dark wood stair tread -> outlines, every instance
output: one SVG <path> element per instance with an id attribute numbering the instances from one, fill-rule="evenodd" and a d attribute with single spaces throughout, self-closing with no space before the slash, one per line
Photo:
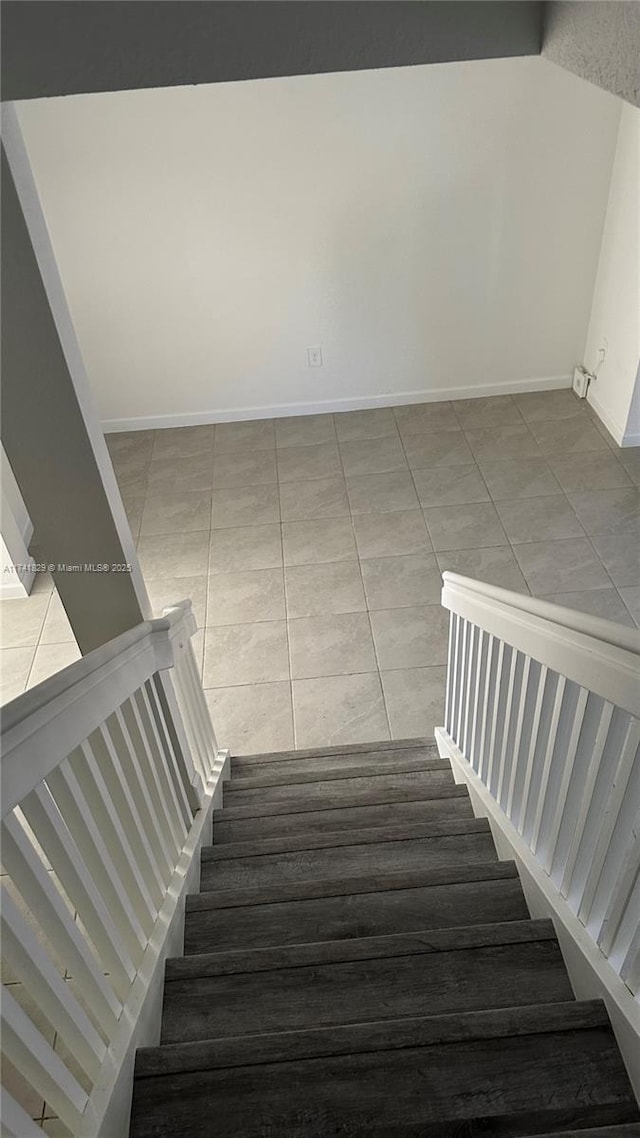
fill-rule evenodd
<path id="1" fill-rule="evenodd" d="M 469 795 L 465 793 L 430 799 L 421 799 L 402 802 L 380 802 L 369 805 L 345 806 L 335 809 L 320 809 L 272 814 L 266 816 L 234 819 L 225 810 L 217 811 L 214 823 L 214 845 L 220 846 L 228 843 L 303 833 L 324 833 L 328 831 L 359 829 L 390 825 L 400 825 L 446 818 L 474 818 Z"/>
<path id="2" fill-rule="evenodd" d="M 354 828 L 347 831 L 331 831 L 328 826 L 322 833 L 310 834 L 305 831 L 291 835 L 282 835 L 271 838 L 259 838 L 246 841 L 203 847 L 201 854 L 203 862 L 225 861 L 232 859 L 298 851 L 332 848 L 336 849 L 352 845 L 377 844 L 384 842 L 398 842 L 415 839 L 477 833 L 491 833 L 487 818 L 445 818 L 402 824 L 389 824 L 377 827 Z"/>
<path id="3" fill-rule="evenodd" d="M 442 759 L 435 748 L 406 748 L 376 752 L 367 752 L 350 755 L 340 754 L 298 759 L 289 758 L 278 761 L 274 760 L 268 763 L 257 762 L 245 764 L 232 763 L 230 786 L 241 786 L 250 780 L 259 779 L 290 781 L 317 781 L 321 778 L 340 777 L 417 769 L 450 770 L 450 765 L 446 759 Z"/>
<path id="4" fill-rule="evenodd" d="M 165 1046 L 138 1051 L 132 1120 L 132 1138 L 206 1133 L 214 1116 L 216 1132 L 239 1138 L 271 1133 L 281 1138 L 322 1138 L 334 1134 L 398 1138 L 409 1133 L 448 1138 L 460 1132 L 460 1121 L 483 1122 L 477 1134 L 527 1135 L 529 1123 L 548 1120 L 547 1132 L 570 1118 L 581 1124 L 638 1119 L 638 1112 L 602 1003 L 562 1003 L 354 1025 Z"/>
<path id="5" fill-rule="evenodd" d="M 418 737 L 399 740 L 390 740 L 350 744 L 339 744 L 320 747 L 283 751 L 251 753 L 244 755 L 231 755 L 232 768 L 258 763 L 279 762 L 290 759 L 296 761 L 306 757 L 312 759 L 338 755 L 348 756 L 362 754 L 376 754 L 391 750 L 424 748 L 431 751 L 436 745 L 433 737 Z"/>
<path id="6" fill-rule="evenodd" d="M 365 791 L 344 793 L 342 787 L 339 793 L 322 800 L 302 798 L 289 801 L 272 800 L 262 801 L 257 795 L 249 804 L 227 805 L 213 813 L 214 826 L 218 821 L 235 821 L 320 811 L 350 809 L 384 804 L 391 805 L 397 803 L 415 803 L 419 801 L 435 801 L 452 798 L 469 798 L 467 788 L 446 779 L 438 782 L 431 781 L 424 785 L 409 788 L 403 785 L 397 787 L 381 786 Z"/>
<path id="7" fill-rule="evenodd" d="M 317 780 L 269 783 L 266 779 L 239 780 L 225 785 L 226 805 L 231 806 L 284 801 L 330 802 L 334 805 L 339 805 L 347 795 L 359 797 L 371 791 L 400 790 L 405 797 L 417 796 L 426 788 L 436 786 L 453 786 L 453 779 L 450 769 L 438 768 L 432 770 L 422 766 L 417 769 L 355 775 L 350 773 L 348 777 L 334 777 Z"/>
<path id="8" fill-rule="evenodd" d="M 249 843 L 252 852 L 235 856 L 224 856 L 229 846 L 220 847 L 215 857 L 203 854 L 201 866 L 201 886 L 202 890 L 248 886 L 252 888 L 335 875 L 351 876 L 361 873 L 379 874 L 414 870 L 426 866 L 447 865 L 479 861 L 487 862 L 498 858 L 488 823 L 484 819 L 463 820 L 439 823 L 435 834 L 428 826 L 412 826 L 401 828 L 382 828 L 328 836 L 324 842 L 322 836 L 292 839 L 289 843 L 282 839 L 266 840 L 260 843 Z M 303 848 L 283 849 L 287 844 Z M 276 847 L 273 853 L 269 851 L 269 846 Z"/>
<path id="9" fill-rule="evenodd" d="M 284 1031 L 407 1016 L 431 1015 L 534 1003 L 572 1000 L 572 992 L 551 921 L 525 921 L 375 938 L 189 957 L 167 962 L 162 1041 L 169 1043 L 250 1033 Z"/>
<path id="10" fill-rule="evenodd" d="M 185 926 L 185 953 L 201 953 L 243 947 L 252 948 L 328 940 L 389 935 L 402 932 L 528 919 L 529 914 L 514 862 L 497 862 L 441 867 L 416 872 L 301 882 L 261 889 L 221 890 L 188 896 Z"/>

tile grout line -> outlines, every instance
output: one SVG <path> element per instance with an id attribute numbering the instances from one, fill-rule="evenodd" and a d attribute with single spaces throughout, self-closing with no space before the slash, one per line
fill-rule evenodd
<path id="1" fill-rule="evenodd" d="M 349 512 L 349 517 L 352 535 L 355 546 L 358 566 L 370 637 L 377 668 L 376 672 L 386 721 L 389 740 L 393 739 L 390 716 L 382 679 L 382 673 L 371 618 L 371 613 L 362 568 L 362 564 L 353 519 L 351 500 L 349 495 L 347 477 L 344 467 L 344 462 L 341 448 L 337 436 L 337 431 L 334 414 L 333 419 L 340 463 L 345 487 L 345 491 Z"/>

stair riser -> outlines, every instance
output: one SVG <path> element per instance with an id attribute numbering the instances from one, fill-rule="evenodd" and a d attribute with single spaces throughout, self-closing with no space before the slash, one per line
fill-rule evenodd
<path id="1" fill-rule="evenodd" d="M 557 942 L 548 940 L 392 957 L 210 977 L 167 982 L 165 990 L 162 1042 L 171 1043 L 263 1032 L 284 1031 L 420 1015 L 436 1015 L 492 1008 L 572 1000 L 572 992 Z"/>
<path id="2" fill-rule="evenodd" d="M 388 825 L 399 825 L 445 819 L 469 819 L 474 816 L 469 798 L 453 797 L 441 799 L 399 803 L 388 803 L 372 806 L 314 811 L 227 822 L 223 820 L 214 822 L 214 845 L 232 842 L 301 834 L 317 834 Z"/>
<path id="3" fill-rule="evenodd" d="M 191 1138 L 196 1134 L 210 1134 L 214 1116 L 216 1133 L 241 1138 L 325 1138 L 329 1135 L 365 1135 L 369 1138 L 404 1138 L 411 1133 L 420 1133 L 421 1138 L 454 1138 L 463 1120 L 484 1120 L 477 1133 L 514 1138 L 531 1131 L 531 1116 L 539 1116 L 533 1132 L 545 1133 L 539 1121 L 544 1109 L 550 1131 L 570 1115 L 575 1126 L 637 1117 L 629 1086 L 611 1031 L 603 1028 L 470 1041 L 433 1047 L 417 1047 L 252 1066 L 137 1079 L 134 1096 L 131 1138 Z"/>
<path id="4" fill-rule="evenodd" d="M 263 786 L 252 789 L 242 789 L 242 780 L 226 785 L 224 795 L 224 805 L 230 807 L 266 802 L 303 800 L 310 802 L 329 802 L 335 806 L 340 806 L 345 796 L 366 793 L 371 791 L 380 792 L 389 789 L 399 791 L 409 797 L 410 793 L 416 797 L 431 786 L 441 787 L 455 785 L 450 771 L 437 770 L 362 776 L 355 778 L 334 779 L 323 782 L 303 782 L 272 786 Z"/>
<path id="5" fill-rule="evenodd" d="M 447 928 L 494 922 L 527 920 L 529 915 L 519 879 L 511 878 L 506 880 L 470 882 L 374 892 L 306 900 L 187 912 L 185 928 L 185 954 L 197 953 L 362 937 L 389 935 L 426 929 Z"/>
<path id="6" fill-rule="evenodd" d="M 271 884 L 318 879 L 322 877 L 352 876 L 363 873 L 401 872 L 435 867 L 498 860 L 490 833 L 472 833 L 404 841 L 389 841 L 378 844 L 370 843 L 361 845 L 273 854 L 217 861 L 203 860 L 201 874 L 201 891 L 240 887 L 259 887 Z"/>

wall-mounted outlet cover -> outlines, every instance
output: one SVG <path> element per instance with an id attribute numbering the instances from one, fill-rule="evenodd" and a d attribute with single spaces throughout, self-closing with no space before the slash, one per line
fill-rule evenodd
<path id="1" fill-rule="evenodd" d="M 581 399 L 586 397 L 591 377 L 589 373 L 581 366 L 574 368 L 573 377 L 573 390 Z"/>
<path id="2" fill-rule="evenodd" d="M 307 348 L 308 367 L 323 367 L 322 349 L 321 346 L 313 346 Z"/>

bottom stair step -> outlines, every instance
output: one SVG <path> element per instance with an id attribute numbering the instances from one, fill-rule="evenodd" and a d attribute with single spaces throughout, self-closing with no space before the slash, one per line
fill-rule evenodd
<path id="1" fill-rule="evenodd" d="M 138 1051 L 130 1138 L 188 1138 L 218 1134 L 231 1138 L 329 1138 L 337 1135 L 366 1138 L 403 1138 L 412 1133 L 425 1138 L 451 1138 L 462 1133 L 504 1138 L 549 1133 L 567 1126 L 588 1126 L 640 1120 L 637 1107 L 602 1003 L 565 1003 L 450 1016 L 406 1019 L 362 1025 L 164 1046 Z"/>
<path id="2" fill-rule="evenodd" d="M 184 950 L 187 954 L 351 938 L 382 936 L 397 933 L 526 919 L 530 918 L 514 862 L 502 862 L 450 867 L 407 874 L 360 877 L 292 884 L 287 887 L 253 890 L 230 890 L 192 895 L 187 900 Z"/>
<path id="3" fill-rule="evenodd" d="M 570 1001 L 573 995 L 551 920 L 525 921 L 291 947 L 185 957 L 167 962 L 162 1032 L 162 1043 L 176 1043 L 254 1033 L 286 1031 L 413 1016 L 441 1014 L 556 1001 Z"/>

